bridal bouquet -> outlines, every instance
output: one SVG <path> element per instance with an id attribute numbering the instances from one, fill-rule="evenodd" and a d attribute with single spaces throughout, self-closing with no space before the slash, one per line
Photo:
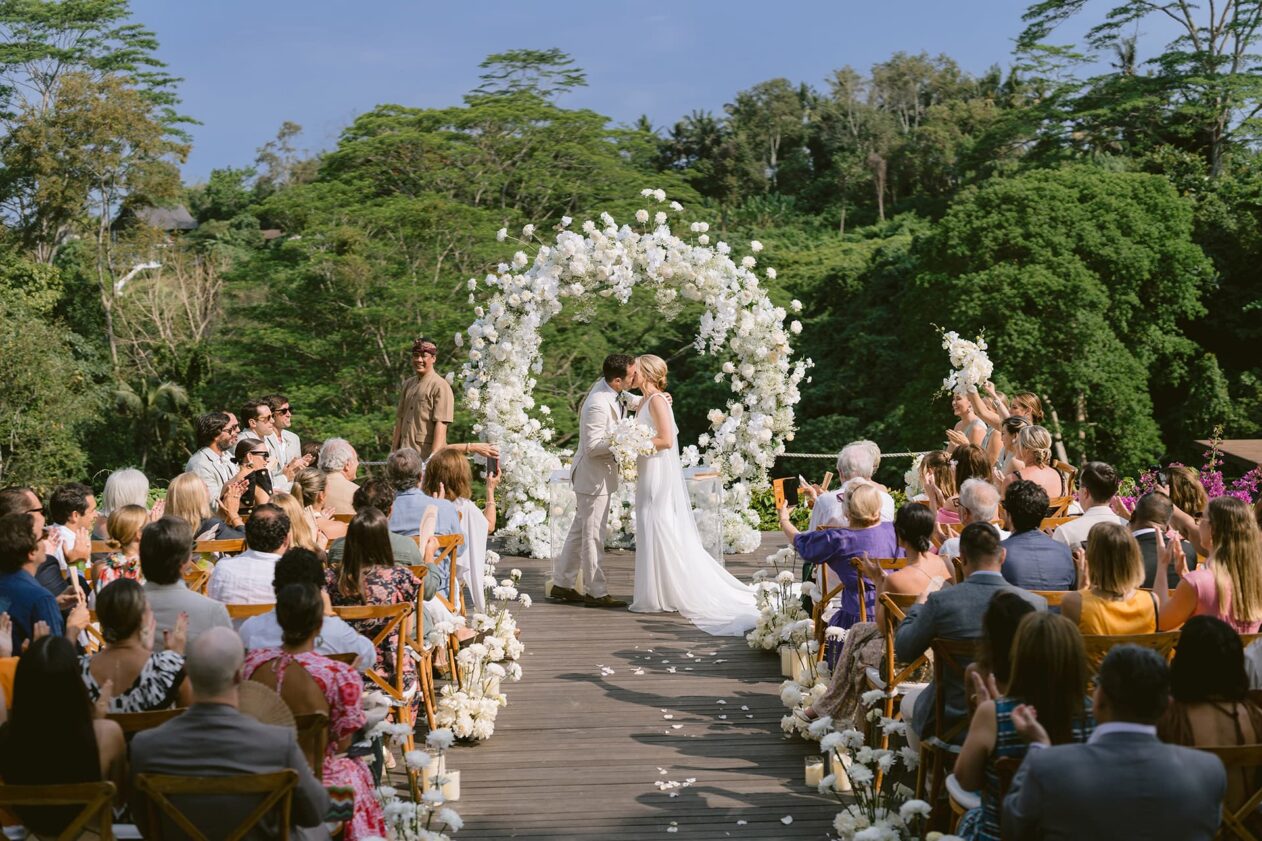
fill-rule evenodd
<path id="1" fill-rule="evenodd" d="M 637 463 L 638 457 L 652 455 L 655 451 L 652 430 L 632 418 L 623 418 L 616 423 L 610 434 L 610 449 L 617 463 L 621 478 L 626 481 L 635 481 L 638 475 Z"/>
<path id="2" fill-rule="evenodd" d="M 950 360 L 953 369 L 943 382 L 943 389 L 949 393 L 962 394 L 978 391 L 980 386 L 990 378 L 993 370 L 993 364 L 986 354 L 987 346 L 983 335 L 979 335 L 974 342 L 961 338 L 956 331 L 942 331 L 942 347 L 949 352 Z"/>

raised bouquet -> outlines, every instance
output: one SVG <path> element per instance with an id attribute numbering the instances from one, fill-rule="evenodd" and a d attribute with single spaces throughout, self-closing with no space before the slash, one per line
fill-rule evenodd
<path id="1" fill-rule="evenodd" d="M 639 457 L 652 455 L 655 451 L 652 430 L 632 418 L 624 418 L 616 422 L 610 434 L 609 443 L 610 449 L 617 463 L 620 475 L 623 480 L 632 481 L 636 480 L 638 475 L 637 461 Z"/>
<path id="2" fill-rule="evenodd" d="M 943 388 L 947 393 L 964 394 L 978 391 L 981 385 L 989 379 L 993 371 L 993 364 L 986 354 L 987 346 L 983 335 L 979 335 L 974 341 L 962 339 L 956 331 L 942 331 L 942 347 L 949 352 L 950 360 L 953 369 L 943 381 Z"/>

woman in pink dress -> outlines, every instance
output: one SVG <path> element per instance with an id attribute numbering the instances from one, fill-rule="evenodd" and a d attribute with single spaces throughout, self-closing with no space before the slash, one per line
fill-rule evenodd
<path id="1" fill-rule="evenodd" d="M 276 615 L 283 633 L 281 647 L 250 650 L 245 658 L 244 671 L 246 676 L 273 687 L 298 714 L 309 712 L 302 700 L 302 683 L 310 684 L 303 675 L 292 679 L 287 692 L 285 679 L 296 671 L 289 667 L 296 665 L 309 676 L 327 703 L 329 714 L 329 737 L 323 764 L 322 780 L 325 786 L 349 788 L 353 792 L 354 810 L 352 819 L 345 824 L 344 838 L 348 841 L 371 837 L 386 837 L 386 829 L 381 805 L 375 794 L 371 773 L 362 760 L 344 755 L 355 734 L 366 724 L 362 703 L 363 680 L 352 666 L 315 653 L 315 639 L 321 628 L 327 604 L 320 589 L 311 583 L 294 583 L 284 587 L 277 596 Z M 251 678 L 262 668 L 270 673 Z"/>
<path id="2" fill-rule="evenodd" d="M 1173 594 L 1160 585 L 1154 589 L 1160 606 L 1158 626 L 1163 631 L 1177 628 L 1193 616 L 1208 615 L 1224 621 L 1239 633 L 1257 633 L 1262 626 L 1262 536 L 1249 506 L 1239 499 L 1224 496 L 1209 500 L 1199 524 L 1200 543 L 1211 551 L 1208 560 L 1188 573 L 1180 540 L 1164 541 L 1158 531 L 1159 558 L 1158 567 L 1173 567 L 1183 576 Z"/>

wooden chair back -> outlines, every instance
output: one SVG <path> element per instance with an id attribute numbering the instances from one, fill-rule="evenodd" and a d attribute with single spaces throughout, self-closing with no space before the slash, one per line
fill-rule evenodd
<path id="1" fill-rule="evenodd" d="M 895 631 L 906 615 L 906 611 L 916 602 L 917 596 L 910 594 L 883 593 L 880 598 L 884 624 L 883 630 L 885 647 L 884 660 L 887 696 L 890 700 L 890 709 L 886 712 L 887 717 L 893 717 L 892 699 L 896 693 L 896 687 L 906 681 L 928 662 L 928 655 L 924 654 L 899 669 L 897 665 L 894 648 Z"/>
<path id="2" fill-rule="evenodd" d="M 945 689 L 950 675 L 951 682 L 965 686 L 965 669 L 976 657 L 977 641 L 970 639 L 964 640 L 936 638 L 932 642 L 934 683 L 936 690 L 934 694 L 935 712 L 934 738 L 943 745 L 952 744 L 967 728 L 969 720 L 968 715 L 949 727 L 945 727 L 947 693 Z"/>
<path id="3" fill-rule="evenodd" d="M 817 659 L 823 659 L 826 652 L 825 648 L 826 626 L 824 619 L 824 612 L 833 599 L 838 598 L 845 588 L 843 583 L 838 578 L 835 585 L 830 585 L 830 567 L 825 563 L 815 564 L 816 583 L 822 597 L 812 605 L 812 625 L 815 639 L 818 644 L 817 653 Z"/>
<path id="4" fill-rule="evenodd" d="M 116 786 L 111 782 L 103 782 L 56 785 L 0 785 L 0 808 L 25 807 L 81 806 L 83 808 L 66 829 L 57 836 L 57 841 L 75 841 L 86 831 L 96 832 L 103 841 L 113 841 L 112 827 L 113 823 L 112 803 L 116 793 Z"/>
<path id="5" fill-rule="evenodd" d="M 1032 590 L 1031 593 L 1043 597 L 1046 601 L 1049 607 L 1059 607 L 1067 593 L 1072 591 L 1064 591 L 1058 590 L 1054 591 Z"/>
<path id="6" fill-rule="evenodd" d="M 242 620 L 269 612 L 275 608 L 274 602 L 267 604 L 225 604 L 230 619 L 235 620 Z"/>
<path id="7" fill-rule="evenodd" d="M 372 640 L 374 646 L 380 651 L 383 643 L 393 635 L 398 634 L 398 643 L 396 647 L 395 682 L 390 683 L 376 667 L 366 670 L 365 675 L 396 701 L 406 701 L 403 683 L 403 669 L 406 646 L 406 629 L 402 626 L 415 607 L 411 602 L 402 602 L 396 604 L 334 607 L 334 611 L 342 619 L 350 623 L 385 620 L 385 623 Z"/>
<path id="8" fill-rule="evenodd" d="M 146 774 L 137 774 L 135 778 L 138 791 L 144 795 L 148 805 L 149 825 L 146 837 L 162 839 L 162 816 L 168 818 L 184 833 L 196 841 L 210 841 L 210 837 L 201 831 L 169 798 L 173 796 L 193 796 L 198 797 L 259 795 L 262 799 L 234 830 L 224 837 L 224 841 L 239 841 L 256 828 L 263 819 L 275 809 L 279 815 L 279 825 L 273 837 L 284 839 L 289 837 L 293 794 L 298 778 L 298 771 L 288 769 L 274 773 L 216 777 L 204 777 Z"/>
<path id="9" fill-rule="evenodd" d="M 331 516 L 335 521 L 349 524 L 353 518 L 355 514 L 336 513 Z"/>
<path id="10" fill-rule="evenodd" d="M 190 566 L 188 570 L 182 576 L 186 587 L 191 591 L 202 595 L 206 595 L 206 591 L 210 578 L 210 572 L 194 566 Z"/>
<path id="11" fill-rule="evenodd" d="M 157 727 L 169 720 L 182 714 L 187 710 L 183 707 L 175 707 L 170 709 L 128 713 L 109 713 L 106 717 L 119 725 L 128 741 L 136 733 Z"/>
<path id="12" fill-rule="evenodd" d="M 862 572 L 862 561 L 858 558 L 851 559 L 851 565 L 856 571 L 860 616 L 860 622 L 874 621 L 875 617 L 867 616 L 866 597 L 866 591 L 870 585 L 866 580 Z M 905 568 L 907 564 L 906 558 L 880 558 L 875 560 L 884 571 L 895 571 Z"/>
<path id="13" fill-rule="evenodd" d="M 99 555 L 108 554 L 114 551 L 109 545 L 109 541 L 105 540 L 93 539 L 91 542 L 91 555 Z"/>
<path id="14" fill-rule="evenodd" d="M 352 652 L 337 652 L 323 655 L 329 659 L 338 661 L 348 665 L 354 666 L 359 656 Z"/>
<path id="15" fill-rule="evenodd" d="M 322 778 L 324 762 L 329 740 L 329 715 L 320 711 L 294 716 L 298 743 L 316 779 Z"/>
<path id="16" fill-rule="evenodd" d="M 1072 497 L 1076 492 L 1077 488 L 1076 483 L 1076 479 L 1078 472 L 1077 468 L 1059 459 L 1054 459 L 1051 464 L 1054 469 L 1061 473 L 1065 480 L 1065 488 L 1066 494 Z"/>
<path id="17" fill-rule="evenodd" d="M 1039 529 L 1044 532 L 1049 534 L 1060 526 L 1072 521 L 1078 518 L 1074 517 L 1060 516 L 1062 517 L 1046 517 L 1040 523 Z"/>
<path id="18" fill-rule="evenodd" d="M 961 556 L 955 556 L 951 558 L 952 567 L 954 572 L 954 583 L 957 584 L 962 583 L 965 579 L 965 574 L 964 565 Z"/>
<path id="19" fill-rule="evenodd" d="M 433 562 L 440 567 L 447 564 L 449 585 L 446 595 L 440 592 L 436 596 L 453 612 L 464 616 L 465 610 L 462 602 L 460 584 L 457 569 L 457 558 L 458 548 L 464 544 L 464 538 L 462 534 L 452 534 L 448 535 L 436 535 L 435 539 L 438 544 L 438 554 Z"/>
<path id="20" fill-rule="evenodd" d="M 1196 748 L 1217 756 L 1224 765 L 1230 780 L 1234 773 L 1241 773 L 1248 776 L 1244 789 L 1246 798 L 1243 803 L 1235 804 L 1224 803 L 1222 809 L 1222 821 L 1217 839 L 1236 839 L 1243 841 L 1259 841 L 1259 837 L 1250 826 L 1262 805 L 1262 745 L 1253 744 L 1240 746 L 1213 746 Z M 1229 784 L 1228 791 L 1233 787 Z"/>
<path id="21" fill-rule="evenodd" d="M 268 661 L 257 667 L 248 679 L 275 692 L 279 681 L 280 687 L 279 695 L 293 714 L 297 723 L 299 745 L 317 777 L 321 776 L 328 737 L 328 726 L 331 715 L 330 707 L 323 691 L 301 663 L 294 661 L 286 668 L 282 677 L 278 678 L 272 665 L 273 661 Z M 318 721 L 323 721 L 323 733 L 317 731 Z"/>
<path id="22" fill-rule="evenodd" d="M 1071 494 L 1050 499 L 1049 504 L 1045 518 L 1049 518 L 1064 517 L 1075 499 Z"/>
<path id="23" fill-rule="evenodd" d="M 98 618 L 95 609 L 89 609 L 89 624 L 85 627 L 85 632 L 87 639 L 87 643 L 84 648 L 88 654 L 94 654 L 105 646 L 106 642 L 101 631 Z"/>
<path id="24" fill-rule="evenodd" d="M 1179 638 L 1179 630 L 1148 634 L 1128 635 L 1106 635 L 1084 634 L 1083 638 L 1090 668 L 1093 674 L 1097 672 L 1102 661 L 1109 651 L 1117 645 L 1130 644 L 1150 648 L 1168 660 L 1173 656 L 1173 652 Z"/>
<path id="25" fill-rule="evenodd" d="M 231 539 L 196 541 L 193 548 L 193 554 L 223 554 L 232 555 L 242 553 L 245 549 L 245 539 L 237 539 Z"/>

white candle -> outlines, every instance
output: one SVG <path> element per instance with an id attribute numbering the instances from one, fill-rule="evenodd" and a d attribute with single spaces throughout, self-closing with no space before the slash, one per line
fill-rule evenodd
<path id="1" fill-rule="evenodd" d="M 794 681 L 801 683 L 810 678 L 810 671 L 805 658 L 812 656 L 802 651 L 793 651 L 792 658 L 791 676 Z"/>
<path id="2" fill-rule="evenodd" d="M 460 770 L 448 772 L 445 777 L 446 781 L 441 788 L 442 793 L 446 801 L 458 801 L 460 798 Z"/>
<path id="3" fill-rule="evenodd" d="M 848 755 L 834 751 L 829 753 L 830 767 L 830 773 L 835 776 L 834 785 L 834 789 L 839 792 L 851 792 L 851 786 L 845 770 L 850 764 L 850 759 Z"/>
<path id="4" fill-rule="evenodd" d="M 421 769 L 421 785 L 422 789 L 429 789 L 435 787 L 435 783 L 436 777 L 443 775 L 446 771 L 445 762 L 445 755 L 432 756 L 432 760 L 428 767 Z"/>
<path id="5" fill-rule="evenodd" d="M 805 757 L 805 783 L 807 787 L 813 788 L 817 788 L 823 779 L 824 773 L 824 760 L 822 756 L 814 755 Z"/>
<path id="6" fill-rule="evenodd" d="M 792 663 L 795 658 L 792 647 L 787 645 L 779 647 L 780 655 L 780 664 L 782 676 L 787 677 L 792 677 L 793 673 L 793 667 Z"/>

